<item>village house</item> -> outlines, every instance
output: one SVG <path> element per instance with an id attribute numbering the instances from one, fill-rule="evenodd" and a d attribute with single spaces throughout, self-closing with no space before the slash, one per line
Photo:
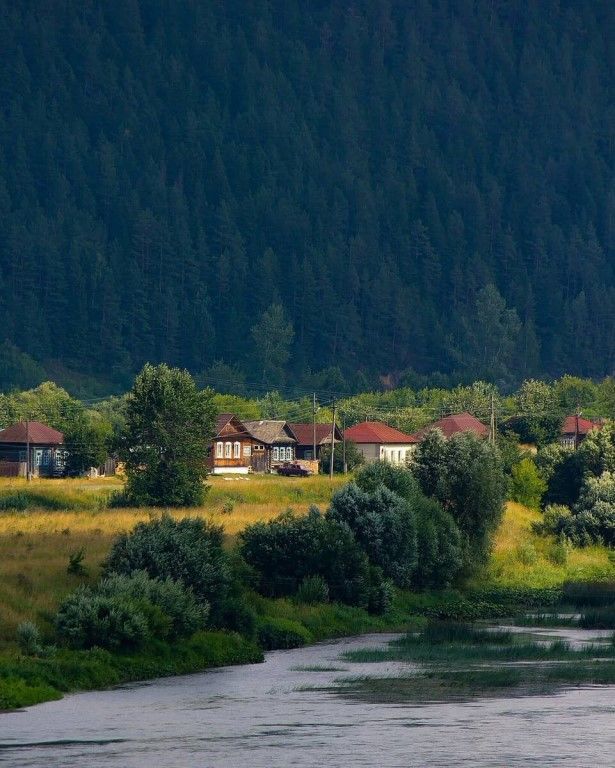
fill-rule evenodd
<path id="1" fill-rule="evenodd" d="M 311 461 L 320 459 L 320 454 L 323 447 L 331 445 L 332 424 L 328 423 L 289 423 L 288 425 L 296 441 L 295 456 L 297 460 Z M 344 440 L 341 430 L 336 425 L 334 435 L 334 441 L 336 445 Z M 316 452 L 314 456 L 314 445 L 315 444 Z"/>
<path id="2" fill-rule="evenodd" d="M 464 432 L 472 432 L 483 439 L 489 437 L 489 428 L 470 413 L 464 412 L 458 414 L 454 414 L 444 417 L 420 430 L 413 435 L 417 442 L 421 441 L 429 431 L 436 429 L 440 430 L 446 439 L 456 434 Z"/>
<path id="3" fill-rule="evenodd" d="M 561 428 L 559 441 L 562 445 L 572 448 L 577 448 L 592 429 L 600 429 L 603 425 L 603 421 L 594 421 L 587 419 L 575 414 L 566 417 Z"/>
<path id="4" fill-rule="evenodd" d="M 19 476 L 48 477 L 60 477 L 65 473 L 66 451 L 64 447 L 64 437 L 62 433 L 36 421 L 28 421 L 14 424 L 0 431 L 0 476 Z"/>
<path id="5" fill-rule="evenodd" d="M 228 413 L 222 413 L 217 416 L 216 431 L 210 455 L 210 466 L 213 474 L 246 474 L 251 471 L 259 471 L 254 465 L 258 466 L 260 455 L 264 456 L 264 446 L 251 435 L 242 421 L 232 414 Z"/>
<path id="6" fill-rule="evenodd" d="M 369 463 L 380 460 L 399 465 L 404 465 L 414 449 L 418 441 L 414 436 L 406 434 L 381 422 L 363 422 L 345 430 L 344 435 L 346 440 L 353 442 Z"/>
<path id="7" fill-rule="evenodd" d="M 285 420 L 261 420 L 259 421 L 247 421 L 243 423 L 248 434 L 253 440 L 254 448 L 252 458 L 252 467 L 255 472 L 271 472 L 278 466 L 286 462 L 291 462 L 295 460 L 295 450 L 297 442 Z"/>

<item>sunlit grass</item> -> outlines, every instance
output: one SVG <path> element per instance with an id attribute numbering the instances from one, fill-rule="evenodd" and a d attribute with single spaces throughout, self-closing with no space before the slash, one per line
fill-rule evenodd
<path id="1" fill-rule="evenodd" d="M 567 548 L 562 563 L 561 551 L 554 538 L 536 535 L 531 528 L 532 522 L 540 520 L 541 513 L 513 502 L 509 502 L 502 522 L 495 538 L 493 553 L 484 578 L 489 582 L 503 586 L 540 588 L 559 585 L 565 581 L 588 581 L 615 578 L 615 560 L 611 551 L 605 547 L 597 546 L 582 548 Z"/>
<path id="2" fill-rule="evenodd" d="M 70 554 L 81 549 L 85 552 L 84 564 L 91 580 L 95 579 L 115 537 L 161 511 L 148 509 L 107 509 L 101 501 L 111 492 L 122 487 L 118 478 L 59 480 L 35 480 L 28 484 L 25 480 L 1 478 L 0 494 L 30 491 L 47 494 L 57 500 L 65 498 L 67 507 L 74 507 L 80 499 L 83 506 L 64 510 L 32 509 L 24 511 L 0 512 L 0 644 L 12 641 L 18 623 L 30 619 L 44 625 L 62 598 L 85 578 L 68 575 L 66 570 Z M 345 480 L 335 477 L 332 483 L 327 477 L 291 478 L 251 476 L 246 479 L 214 477 L 208 479 L 209 489 L 202 507 L 168 511 L 174 517 L 199 516 L 223 525 L 230 541 L 249 524 L 274 517 L 289 507 L 304 514 L 312 503 L 326 506 L 332 494 Z"/>

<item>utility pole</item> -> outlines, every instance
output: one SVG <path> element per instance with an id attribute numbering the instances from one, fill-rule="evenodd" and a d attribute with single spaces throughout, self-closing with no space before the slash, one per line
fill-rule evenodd
<path id="1" fill-rule="evenodd" d="M 333 396 L 333 414 L 332 423 L 331 440 L 330 463 L 330 478 L 332 481 L 333 477 L 334 456 L 335 448 L 335 434 L 336 412 L 336 407 L 335 396 Z"/>
<path id="2" fill-rule="evenodd" d="M 312 458 L 315 462 L 317 460 L 316 449 L 316 393 L 313 393 L 313 451 Z"/>
<path id="3" fill-rule="evenodd" d="M 341 418 L 342 416 L 342 434 L 343 442 L 342 440 L 343 456 L 343 474 L 347 474 L 346 448 L 345 427 L 345 412 L 342 411 Z"/>
<path id="4" fill-rule="evenodd" d="M 490 434 L 489 438 L 491 443 L 495 444 L 496 425 L 495 416 L 495 411 L 494 396 L 492 393 L 491 398 L 490 425 Z"/>
<path id="5" fill-rule="evenodd" d="M 31 481 L 30 458 L 30 450 L 29 427 L 29 421 L 27 418 L 26 423 L 26 475 L 27 481 Z"/>

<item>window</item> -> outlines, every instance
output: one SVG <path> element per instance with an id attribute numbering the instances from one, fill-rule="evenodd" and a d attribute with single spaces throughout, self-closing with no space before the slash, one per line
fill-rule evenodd
<path id="1" fill-rule="evenodd" d="M 286 448 L 286 456 L 287 460 L 292 461 L 293 459 L 293 447 L 291 446 Z"/>
<path id="2" fill-rule="evenodd" d="M 233 454 L 234 458 L 240 458 L 241 454 L 241 446 L 240 442 L 235 442 L 234 445 L 234 452 Z"/>
<path id="3" fill-rule="evenodd" d="M 224 451 L 223 442 L 217 442 L 216 445 L 216 458 L 222 458 L 224 454 Z"/>
<path id="4" fill-rule="evenodd" d="M 251 446 L 248 444 L 247 444 L 243 446 L 243 453 L 244 457 L 250 457 L 251 455 Z"/>
<path id="5" fill-rule="evenodd" d="M 276 446 L 274 446 L 272 450 L 272 459 L 275 461 L 279 460 L 279 448 Z"/>
<path id="6" fill-rule="evenodd" d="M 230 442 L 226 442 L 225 445 L 225 458 L 231 458 L 232 456 L 232 443 Z"/>

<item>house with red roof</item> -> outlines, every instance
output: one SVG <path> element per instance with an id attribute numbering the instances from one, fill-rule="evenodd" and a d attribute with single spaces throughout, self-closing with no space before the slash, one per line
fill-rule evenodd
<path id="1" fill-rule="evenodd" d="M 296 459 L 310 461 L 319 460 L 321 451 L 324 446 L 330 446 L 331 440 L 332 427 L 331 423 L 288 423 L 288 426 L 292 433 L 296 441 L 295 452 Z M 334 435 L 334 442 L 337 444 L 342 442 L 343 438 L 341 431 L 336 425 Z M 314 445 L 316 450 L 314 456 Z"/>
<path id="2" fill-rule="evenodd" d="M 354 443 L 368 462 L 381 460 L 396 464 L 404 465 L 414 449 L 419 440 L 413 436 L 404 433 L 382 422 L 372 421 L 367 421 L 355 425 L 345 430 L 344 435 L 345 439 Z"/>
<path id="3" fill-rule="evenodd" d="M 64 436 L 61 432 L 36 421 L 27 421 L 14 424 L 0 431 L 0 476 L 13 476 L 58 477 L 64 475 L 66 460 L 66 451 L 64 447 Z"/>
<path id="4" fill-rule="evenodd" d="M 572 448 L 576 448 L 587 436 L 592 429 L 600 429 L 603 425 L 603 421 L 587 419 L 575 414 L 566 417 L 562 425 L 560 433 L 560 443 L 565 446 Z"/>
<path id="5" fill-rule="evenodd" d="M 464 432 L 472 432 L 483 439 L 489 437 L 489 428 L 479 420 L 471 414 L 467 412 L 455 414 L 444 417 L 420 430 L 412 435 L 417 439 L 417 443 L 421 441 L 429 431 L 436 429 L 440 430 L 446 439 L 456 434 Z"/>

